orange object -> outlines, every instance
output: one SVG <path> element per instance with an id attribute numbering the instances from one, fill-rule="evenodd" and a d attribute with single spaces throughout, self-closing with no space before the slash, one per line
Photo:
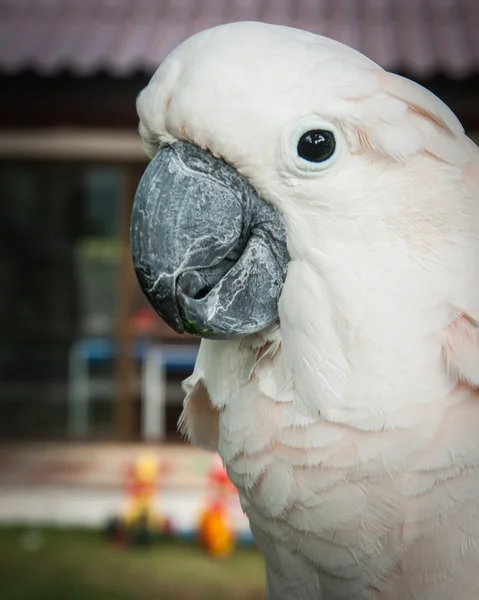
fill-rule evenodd
<path id="1" fill-rule="evenodd" d="M 202 516 L 200 524 L 200 541 L 210 555 L 217 557 L 223 557 L 227 556 L 233 551 L 235 543 L 235 537 L 231 529 L 228 519 L 227 511 L 221 502 L 215 502 L 205 510 Z"/>
<path id="2" fill-rule="evenodd" d="M 235 536 L 231 526 L 229 512 L 229 501 L 236 490 L 229 478 L 219 456 L 215 456 L 209 474 L 209 480 L 211 484 L 211 497 L 206 508 L 202 513 L 199 526 L 199 536 L 200 542 L 211 555 L 217 557 L 224 557 L 230 554 L 234 548 L 235 544 Z"/>

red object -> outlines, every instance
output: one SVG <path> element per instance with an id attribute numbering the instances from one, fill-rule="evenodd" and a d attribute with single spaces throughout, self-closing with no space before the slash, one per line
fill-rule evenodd
<path id="1" fill-rule="evenodd" d="M 210 471 L 209 476 L 210 482 L 214 485 L 218 486 L 222 491 L 236 492 L 236 488 L 234 486 L 231 482 L 227 474 L 226 470 L 220 461 L 215 461 Z"/>
<path id="2" fill-rule="evenodd" d="M 230 481 L 228 477 L 225 469 L 221 469 L 223 470 L 214 470 L 211 475 L 211 480 L 212 478 L 213 482 L 217 483 L 221 485 L 230 483 Z"/>
<path id="3" fill-rule="evenodd" d="M 133 315 L 132 320 L 133 327 L 139 332 L 148 332 L 154 330 L 158 323 L 158 318 L 153 310 L 148 307 L 141 308 Z"/>

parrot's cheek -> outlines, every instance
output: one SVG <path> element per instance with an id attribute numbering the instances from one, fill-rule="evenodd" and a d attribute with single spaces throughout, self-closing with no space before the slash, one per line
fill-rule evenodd
<path id="1" fill-rule="evenodd" d="M 153 308 L 178 333 L 189 332 L 206 338 L 223 339 L 249 335 L 265 330 L 278 319 L 278 304 L 289 260 L 282 217 L 268 204 L 257 193 L 235 169 L 222 160 L 188 142 L 178 142 L 160 150 L 144 173 L 135 196 L 131 224 L 131 242 L 134 267 L 142 289 Z"/>

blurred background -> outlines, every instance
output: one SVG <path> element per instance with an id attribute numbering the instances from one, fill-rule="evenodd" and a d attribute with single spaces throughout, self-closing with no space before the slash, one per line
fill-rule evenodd
<path id="1" fill-rule="evenodd" d="M 2 600 L 53 598 L 66 593 L 71 598 L 179 598 L 263 598 L 263 566 L 248 537 L 248 527 L 232 492 L 228 503 L 228 520 L 221 523 L 234 537 L 225 552 L 189 540 L 202 522 L 203 511 L 226 493 L 216 458 L 188 447 L 175 432 L 182 401 L 180 383 L 192 370 L 197 350 L 196 339 L 176 336 L 151 310 L 140 292 L 132 268 L 129 247 L 129 216 L 136 186 L 147 163 L 137 131 L 136 97 L 168 52 L 194 32 L 230 21 L 257 20 L 303 28 L 352 45 L 390 71 L 401 73 L 431 89 L 456 112 L 472 139 L 479 140 L 479 1 L 469 0 L 0 0 L 0 586 Z M 133 537 L 128 529 L 138 514 L 147 515 Z M 213 527 L 216 541 L 223 535 Z"/>

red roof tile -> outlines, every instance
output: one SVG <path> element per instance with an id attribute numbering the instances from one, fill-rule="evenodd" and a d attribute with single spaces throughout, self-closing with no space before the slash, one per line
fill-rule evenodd
<path id="1" fill-rule="evenodd" d="M 241 20 L 260 20 L 302 28 L 334 38 L 356 48 L 389 70 L 401 70 L 418 77 L 441 73 L 454 77 L 463 77 L 479 71 L 479 0 L 0 0 L 0 70 L 7 73 L 17 73 L 28 68 L 45 75 L 65 70 L 81 75 L 89 75 L 99 71 L 124 76 L 140 71 L 153 72 L 164 57 L 181 41 L 195 32 L 222 23 Z"/>

